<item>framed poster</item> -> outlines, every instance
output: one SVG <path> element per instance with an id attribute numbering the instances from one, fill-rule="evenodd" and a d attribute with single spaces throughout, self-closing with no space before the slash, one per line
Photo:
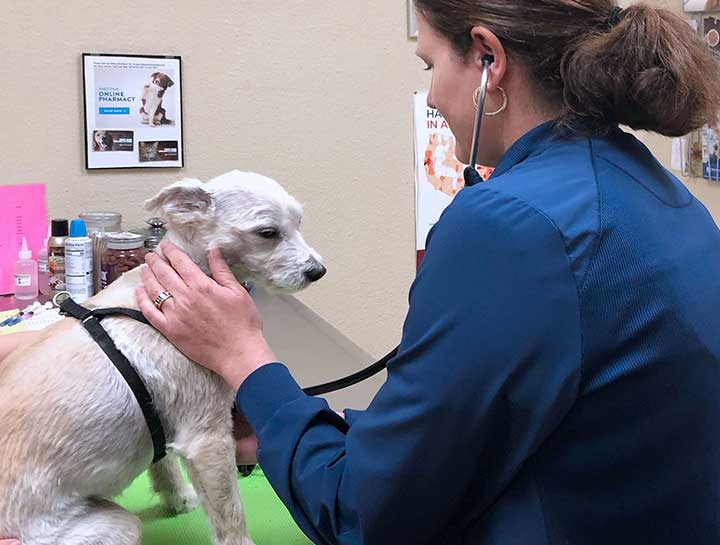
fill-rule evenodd
<path id="1" fill-rule="evenodd" d="M 720 17 L 712 16 L 702 16 L 702 35 L 704 40 L 713 53 L 720 55 Z"/>
<path id="2" fill-rule="evenodd" d="M 445 209 L 465 185 L 463 173 L 466 166 L 455 157 L 456 140 L 447 123 L 438 110 L 429 106 L 427 102 L 428 92 L 415 92 L 414 97 L 415 165 L 416 191 L 416 255 L 418 269 L 425 253 L 427 236 Z M 495 169 L 490 167 L 475 165 L 483 179 L 488 179 Z"/>
<path id="3" fill-rule="evenodd" d="M 87 169 L 184 167 L 182 120 L 182 89 L 181 56 L 149 56 L 82 53 L 83 69 L 85 127 L 85 161 Z"/>
<path id="4" fill-rule="evenodd" d="M 718 11 L 720 8 L 720 0 L 683 0 L 683 6 L 685 12 L 705 12 Z"/>

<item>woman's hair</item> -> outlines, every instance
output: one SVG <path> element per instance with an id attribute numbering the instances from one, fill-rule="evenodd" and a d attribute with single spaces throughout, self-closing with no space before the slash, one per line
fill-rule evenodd
<path id="1" fill-rule="evenodd" d="M 720 106 L 720 62 L 683 18 L 669 11 L 640 4 L 626 8 L 618 14 L 612 0 L 414 0 L 416 7 L 434 29 L 449 40 L 461 56 L 466 56 L 472 45 L 471 28 L 482 25 L 497 35 L 510 57 L 524 64 L 548 104 L 561 109 L 560 121 L 562 125 L 584 133 L 601 134 L 620 124 L 669 136 L 680 136 L 716 120 Z"/>

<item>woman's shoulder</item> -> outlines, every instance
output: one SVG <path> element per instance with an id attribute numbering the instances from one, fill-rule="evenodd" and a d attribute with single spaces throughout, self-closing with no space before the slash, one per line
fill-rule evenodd
<path id="1" fill-rule="evenodd" d="M 525 160 L 500 176 L 491 178 L 488 182 L 462 190 L 453 204 L 451 213 L 460 217 L 461 221 L 471 221 L 481 215 L 483 222 L 499 225 L 503 231 L 527 239 L 531 244 L 535 236 L 529 223 L 521 220 L 528 216 L 537 216 L 551 225 L 562 239 L 569 263 L 577 277 L 581 277 L 587 269 L 599 236 L 600 227 L 599 214 L 599 194 L 589 150 L 591 144 L 587 140 L 562 143 Z"/>

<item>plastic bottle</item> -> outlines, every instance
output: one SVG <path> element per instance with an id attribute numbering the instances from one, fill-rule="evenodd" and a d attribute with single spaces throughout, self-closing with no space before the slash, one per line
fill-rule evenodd
<path id="1" fill-rule="evenodd" d="M 71 221 L 69 237 L 65 239 L 65 275 L 66 289 L 77 303 L 82 303 L 93 296 L 93 240 L 87 236 L 87 230 L 85 222 L 81 219 L 75 219 Z"/>
<path id="2" fill-rule="evenodd" d="M 15 300 L 31 300 L 37 298 L 38 294 L 38 269 L 37 264 L 32 258 L 32 253 L 28 248 L 26 238 L 23 236 L 22 247 L 18 254 L 19 258 L 15 265 L 14 277 L 15 279 Z"/>
<path id="3" fill-rule="evenodd" d="M 65 219 L 53 219 L 51 223 L 51 236 L 48 242 L 48 258 L 49 280 L 50 295 L 53 296 L 60 292 L 65 291 L 65 252 L 64 243 L 68 233 L 68 221 Z"/>
<path id="4" fill-rule="evenodd" d="M 51 234 L 49 225 L 48 227 L 48 235 L 43 243 L 43 247 L 38 254 L 38 288 L 40 293 L 47 296 L 50 293 L 49 288 L 48 254 L 48 241 Z"/>

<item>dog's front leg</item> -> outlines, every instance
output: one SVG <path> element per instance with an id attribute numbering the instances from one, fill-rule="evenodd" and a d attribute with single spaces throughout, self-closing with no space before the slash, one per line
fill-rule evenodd
<path id="1" fill-rule="evenodd" d="M 173 455 L 170 455 L 151 466 L 149 472 L 155 492 L 159 493 L 164 503 L 169 510 L 178 514 L 189 512 L 195 509 L 198 504 L 198 497 L 195 491 L 190 484 L 185 481 L 179 467 L 177 458 Z"/>
<path id="2" fill-rule="evenodd" d="M 155 119 L 159 105 L 160 105 L 158 99 L 154 97 L 147 99 L 143 107 L 148 118 L 148 122 L 151 127 L 153 127 L 157 124 Z"/>
<path id="3" fill-rule="evenodd" d="M 216 545 L 254 545 L 247 532 L 244 511 L 237 484 L 237 470 L 235 462 L 235 446 L 231 436 L 209 436 L 196 439 L 186 454 L 186 464 L 192 482 L 197 492 L 214 532 Z"/>
<path id="4" fill-rule="evenodd" d="M 141 124 L 148 124 L 148 120 L 147 111 L 145 108 L 147 102 L 147 98 L 149 94 L 149 85 L 145 85 L 144 88 L 143 96 L 141 100 L 142 101 L 142 105 L 140 109 L 141 119 Z"/>

